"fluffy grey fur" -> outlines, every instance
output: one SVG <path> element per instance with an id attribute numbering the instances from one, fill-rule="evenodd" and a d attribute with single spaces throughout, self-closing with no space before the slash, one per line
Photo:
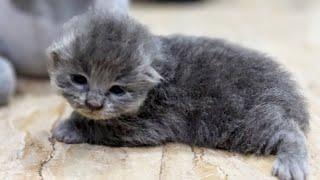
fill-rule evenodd
<path id="1" fill-rule="evenodd" d="M 74 18 L 67 24 L 61 37 L 49 49 L 50 56 L 49 69 L 52 82 L 75 110 L 70 118 L 58 124 L 52 131 L 54 138 L 65 143 L 83 143 L 102 144 L 112 146 L 134 146 L 159 145 L 168 142 L 177 142 L 204 147 L 224 149 L 235 152 L 262 154 L 277 154 L 277 159 L 273 169 L 273 174 L 281 179 L 305 179 L 307 175 L 307 153 L 305 133 L 308 129 L 309 117 L 303 97 L 299 93 L 295 82 L 291 80 L 290 75 L 277 63 L 268 57 L 253 50 L 243 48 L 223 40 L 200 37 L 192 37 L 177 35 L 164 37 L 151 34 L 145 27 L 126 15 L 118 15 L 107 13 L 98 13 L 92 10 L 85 14 Z"/>

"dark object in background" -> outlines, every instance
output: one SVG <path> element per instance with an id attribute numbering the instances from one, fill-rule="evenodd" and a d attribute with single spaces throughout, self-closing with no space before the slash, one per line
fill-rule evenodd
<path id="1" fill-rule="evenodd" d="M 11 63 L 5 58 L 0 55 L 0 106 L 8 104 L 8 103 L 10 99 L 14 93 L 16 85 L 16 79 L 14 70 Z"/>

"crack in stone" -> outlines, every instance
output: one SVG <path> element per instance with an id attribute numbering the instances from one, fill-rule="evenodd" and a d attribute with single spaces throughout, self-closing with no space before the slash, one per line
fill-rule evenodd
<path id="1" fill-rule="evenodd" d="M 193 157 L 193 161 L 192 159 L 193 164 L 193 168 L 195 168 L 197 163 L 196 164 L 197 157 L 197 153 L 195 151 L 195 147 L 193 146 L 191 146 L 191 151 L 192 151 L 194 156 Z"/>
<path id="2" fill-rule="evenodd" d="M 159 180 L 163 179 L 162 178 L 162 175 L 165 162 L 164 161 L 164 155 L 166 151 L 166 147 L 165 144 L 162 148 L 162 153 L 160 167 L 159 176 Z"/>
<path id="3" fill-rule="evenodd" d="M 56 141 L 51 135 L 48 139 L 48 142 L 49 140 L 51 146 L 51 150 L 47 159 L 41 162 L 40 167 L 38 171 L 38 173 L 40 177 L 41 180 L 45 179 L 43 177 L 43 170 L 46 165 L 53 159 L 56 149 L 55 147 Z M 63 103 L 59 106 L 58 111 L 59 114 L 57 120 L 54 122 L 57 122 L 62 117 L 66 110 L 66 103 Z"/>
<path id="4" fill-rule="evenodd" d="M 43 177 L 43 170 L 47 163 L 48 164 L 54 156 L 54 154 L 56 149 L 55 148 L 55 140 L 51 137 L 49 137 L 48 140 L 50 142 L 51 146 L 51 150 L 47 159 L 41 162 L 40 167 L 38 172 L 41 180 L 45 179 Z"/>
<path id="5" fill-rule="evenodd" d="M 217 164 L 218 169 L 225 175 L 225 180 L 228 180 L 229 178 L 228 174 L 218 165 Z"/>
<path id="6" fill-rule="evenodd" d="M 124 158 L 122 158 L 120 159 L 122 164 L 125 166 L 126 164 L 127 159 L 128 161 L 129 155 L 126 149 L 127 148 L 120 148 L 121 151 L 125 154 Z"/>
<path id="7" fill-rule="evenodd" d="M 204 161 L 203 159 L 204 153 L 204 149 L 202 148 L 200 148 L 200 153 L 198 153 L 195 151 L 195 147 L 193 146 L 192 145 L 191 149 L 194 155 L 193 159 L 193 163 L 195 167 L 202 161 Z"/>
<path id="8" fill-rule="evenodd" d="M 203 159 L 205 151 L 205 149 L 204 148 L 200 148 L 200 152 L 199 153 L 197 152 L 196 151 L 194 146 L 191 146 L 191 151 L 192 151 L 194 155 L 193 160 L 193 168 L 195 169 L 200 166 L 201 166 L 200 163 L 208 164 L 212 164 L 207 162 Z M 224 179 L 226 180 L 230 179 L 228 177 L 228 175 L 219 165 L 215 164 L 213 166 L 217 167 L 222 173 L 225 177 Z"/>

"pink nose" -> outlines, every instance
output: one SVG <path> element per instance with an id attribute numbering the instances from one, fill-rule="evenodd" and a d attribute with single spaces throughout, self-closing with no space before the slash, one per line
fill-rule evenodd
<path id="1" fill-rule="evenodd" d="M 103 104 L 100 102 L 93 100 L 86 100 L 85 103 L 87 107 L 91 110 L 97 110 L 95 111 L 100 110 L 103 108 Z"/>

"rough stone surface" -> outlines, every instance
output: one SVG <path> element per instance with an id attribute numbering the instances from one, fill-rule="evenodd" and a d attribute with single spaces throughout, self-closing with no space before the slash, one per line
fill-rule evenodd
<path id="1" fill-rule="evenodd" d="M 169 144 L 160 147 L 140 148 L 113 148 L 102 146 L 94 146 L 85 144 L 71 145 L 50 141 L 50 128 L 54 122 L 67 116 L 72 111 L 63 99 L 54 94 L 47 81 L 21 79 L 18 84 L 18 93 L 13 99 L 10 105 L 0 108 L 0 179 L 122 179 L 184 179 L 276 179 L 269 174 L 275 157 L 267 157 L 245 156 L 233 153 L 178 144 Z M 319 59 L 320 55 L 320 2 L 316 0 L 258 1 L 240 0 L 238 1 L 210 1 L 204 4 L 159 6 L 151 5 L 145 7 L 141 4 L 133 6 L 133 15 L 150 26 L 153 31 L 160 34 L 183 33 L 226 38 L 243 45 L 267 52 L 278 59 L 291 71 L 302 86 L 303 90 L 309 101 L 312 118 L 311 129 L 308 138 L 310 157 L 310 179 L 320 179 L 320 83 L 319 79 L 320 73 Z"/>

